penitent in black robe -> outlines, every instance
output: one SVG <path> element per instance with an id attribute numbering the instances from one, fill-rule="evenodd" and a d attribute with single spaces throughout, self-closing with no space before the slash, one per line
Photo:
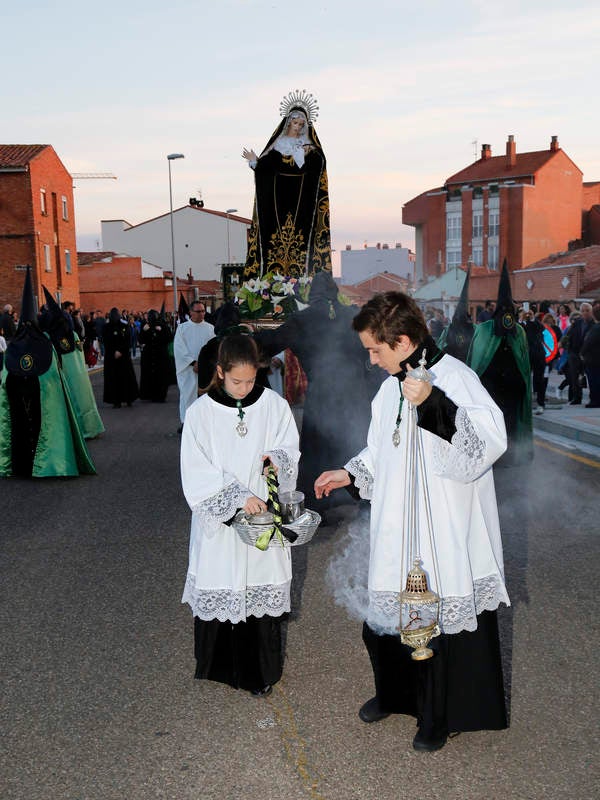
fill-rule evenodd
<path id="1" fill-rule="evenodd" d="M 165 322 L 160 324 L 151 324 L 147 331 L 144 325 L 139 334 L 139 341 L 142 346 L 140 361 L 140 395 L 141 399 L 157 402 L 164 402 L 166 398 L 171 379 L 172 366 L 169 351 L 169 345 L 173 338 L 172 332 Z"/>
<path id="2" fill-rule="evenodd" d="M 130 405 L 138 396 L 138 386 L 130 355 L 130 334 L 128 325 L 119 321 L 108 321 L 104 327 L 103 337 L 105 349 L 104 368 L 104 402 L 111 403 L 116 406 L 126 403 Z M 121 354 L 117 359 L 116 355 L 117 351 Z"/>
<path id="3" fill-rule="evenodd" d="M 356 332 L 352 328 L 352 320 L 358 309 L 341 305 L 337 300 L 329 302 L 324 298 L 292 316 L 277 329 L 259 332 L 254 336 L 265 353 L 270 357 L 290 347 L 309 379 L 304 404 L 300 440 L 301 457 L 299 466 L 298 487 L 310 500 L 310 506 L 320 513 L 328 507 L 348 500 L 345 493 L 332 493 L 331 497 L 318 500 L 314 497 L 314 480 L 325 470 L 338 468 L 365 446 L 371 413 L 371 401 L 379 388 L 384 374 L 378 367 L 372 366 Z M 331 305 L 336 318 L 330 319 Z"/>

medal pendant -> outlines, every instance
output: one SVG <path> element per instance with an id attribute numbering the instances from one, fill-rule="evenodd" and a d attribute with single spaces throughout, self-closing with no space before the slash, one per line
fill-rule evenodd
<path id="1" fill-rule="evenodd" d="M 236 426 L 236 430 L 239 436 L 243 438 L 247 435 L 248 429 L 246 425 L 243 421 L 240 421 Z"/>
<path id="2" fill-rule="evenodd" d="M 394 447 L 398 447 L 400 443 L 401 440 L 400 431 L 398 427 L 396 427 L 393 433 L 392 438 L 392 442 L 394 446 Z"/>

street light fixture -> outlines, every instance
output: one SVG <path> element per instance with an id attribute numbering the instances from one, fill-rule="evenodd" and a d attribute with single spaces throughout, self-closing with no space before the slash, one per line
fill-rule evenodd
<path id="1" fill-rule="evenodd" d="M 227 261 L 229 265 L 231 263 L 230 250 L 230 231 L 229 226 L 230 214 L 235 213 L 239 210 L 235 208 L 231 208 L 226 210 L 227 228 Z"/>
<path id="2" fill-rule="evenodd" d="M 171 244 L 172 266 L 173 294 L 174 300 L 174 322 L 176 322 L 178 310 L 177 283 L 175 257 L 175 243 L 174 236 L 173 213 L 172 183 L 171 172 L 171 161 L 178 159 L 182 159 L 186 156 L 180 153 L 173 153 L 168 155 L 167 154 L 169 177 L 170 216 Z"/>

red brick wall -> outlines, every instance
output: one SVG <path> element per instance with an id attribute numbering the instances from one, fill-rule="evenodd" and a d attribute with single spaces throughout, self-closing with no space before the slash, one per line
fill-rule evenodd
<path id="1" fill-rule="evenodd" d="M 164 300 L 167 311 L 172 310 L 173 304 L 173 287 L 165 287 L 164 278 L 141 278 L 141 257 L 116 257 L 109 262 L 95 262 L 91 265 L 79 267 L 81 307 L 84 312 L 96 310 L 107 311 L 113 307 L 135 311 L 146 311 L 151 308 L 159 310 Z"/>
<path id="2" fill-rule="evenodd" d="M 29 264 L 33 269 L 32 279 L 35 293 L 40 304 L 44 302 L 42 283 L 55 295 L 58 290 L 61 294 L 61 300 L 70 300 L 79 305 L 79 292 L 72 179 L 52 147 L 48 146 L 29 161 L 29 172 L 13 173 L 0 173 L 0 305 L 9 302 L 19 311 L 21 302 L 24 272 L 15 270 L 15 266 Z M 51 255 L 51 272 L 45 272 L 44 244 L 49 244 Z M 40 191 L 43 187 L 46 191 L 47 216 L 41 213 Z M 70 250 L 72 273 L 66 274 L 66 250 Z M 63 196 L 67 199 L 67 220 L 63 220 L 61 200 Z"/>
<path id="3" fill-rule="evenodd" d="M 581 238 L 581 211 L 583 200 L 582 173 L 561 150 L 537 173 L 535 189 L 529 190 L 526 195 L 527 201 L 524 210 L 523 249 L 520 267 L 524 267 L 553 253 L 567 250 L 569 241 Z"/>
<path id="4" fill-rule="evenodd" d="M 35 241 L 33 233 L 33 216 L 30 198 L 30 177 L 28 173 L 0 173 L 0 308 L 10 302 L 16 310 L 20 309 L 25 272 L 15 270 L 15 265 L 35 264 Z"/>

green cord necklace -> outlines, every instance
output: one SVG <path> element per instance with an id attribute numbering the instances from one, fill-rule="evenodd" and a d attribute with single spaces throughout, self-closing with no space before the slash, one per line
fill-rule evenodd
<path id="1" fill-rule="evenodd" d="M 400 432 L 400 426 L 402 415 L 402 410 L 404 399 L 402 391 L 402 387 L 400 385 L 400 399 L 399 403 L 398 412 L 395 425 L 395 429 L 392 436 L 392 442 L 394 447 L 398 447 L 400 443 L 401 439 Z"/>
<path id="2" fill-rule="evenodd" d="M 239 436 L 243 438 L 247 435 L 248 431 L 247 425 L 244 421 L 245 412 L 243 411 L 241 399 L 236 401 L 236 406 L 238 410 L 239 421 L 236 426 L 236 430 Z"/>

